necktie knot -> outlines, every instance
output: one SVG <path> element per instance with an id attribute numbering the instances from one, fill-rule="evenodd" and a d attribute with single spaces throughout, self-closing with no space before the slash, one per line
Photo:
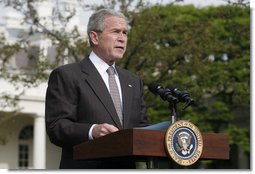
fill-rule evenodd
<path id="1" fill-rule="evenodd" d="M 115 74 L 114 69 L 111 65 L 107 70 L 108 75 L 114 75 Z"/>

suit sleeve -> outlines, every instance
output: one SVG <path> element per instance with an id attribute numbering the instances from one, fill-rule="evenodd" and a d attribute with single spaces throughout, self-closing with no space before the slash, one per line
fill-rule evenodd
<path id="1" fill-rule="evenodd" d="M 79 93 L 77 86 L 78 80 L 75 80 L 75 75 L 71 74 L 74 72 L 66 71 L 62 69 L 55 69 L 51 74 L 49 78 L 47 91 L 46 92 L 45 112 L 46 122 L 46 130 L 51 142 L 58 146 L 62 147 L 67 146 L 72 146 L 80 143 L 84 141 L 88 140 L 88 133 L 91 126 L 90 124 L 79 123 L 77 117 L 77 112 Z"/>

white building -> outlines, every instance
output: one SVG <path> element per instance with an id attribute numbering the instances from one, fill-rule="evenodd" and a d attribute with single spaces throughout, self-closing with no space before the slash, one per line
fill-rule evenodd
<path id="1" fill-rule="evenodd" d="M 10 113 L 8 108 L 0 108 L 0 168 L 15 169 L 29 168 L 34 169 L 57 169 L 59 166 L 61 150 L 60 148 L 50 143 L 45 131 L 45 96 L 47 85 L 47 81 L 34 88 L 28 88 L 20 98 L 18 105 L 21 109 L 18 113 Z M 27 32 L 28 30 L 27 26 L 20 23 L 24 17 L 20 14 L 12 9 L 5 10 L 5 12 L 0 21 L 0 33 L 4 34 L 8 43 L 15 43 L 19 36 Z M 53 1 L 49 0 L 47 1 L 43 1 L 36 4 L 39 16 L 44 17 L 40 22 L 47 26 L 48 29 L 57 28 L 61 29 L 61 25 L 54 20 L 48 20 L 55 15 L 54 14 L 53 6 L 58 7 L 57 10 L 76 9 L 78 6 L 76 0 L 59 0 Z M 46 51 L 45 54 L 47 54 L 47 50 L 51 45 L 50 39 L 45 38 L 39 35 L 36 35 L 31 38 L 31 43 L 40 49 Z M 0 79 L 0 94 L 7 94 L 14 95 L 20 92 L 12 85 L 4 80 Z M 29 59 L 20 56 L 15 57 L 11 60 L 10 64 L 17 67 L 29 64 Z M 79 16 L 79 10 L 77 15 L 72 18 L 65 29 L 70 30 L 75 26 L 84 27 L 80 25 Z M 5 113 L 9 113 L 11 117 L 4 117 Z M 0 106 L 5 105 L 2 102 Z M 1 118 L 10 118 L 5 120 Z M 84 30 L 82 33 L 86 33 Z"/>

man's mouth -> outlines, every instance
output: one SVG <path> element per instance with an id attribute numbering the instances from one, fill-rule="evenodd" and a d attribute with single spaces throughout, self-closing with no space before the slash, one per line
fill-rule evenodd
<path id="1" fill-rule="evenodd" d="M 119 46 L 114 47 L 120 49 L 124 50 L 124 47 L 120 46 Z"/>

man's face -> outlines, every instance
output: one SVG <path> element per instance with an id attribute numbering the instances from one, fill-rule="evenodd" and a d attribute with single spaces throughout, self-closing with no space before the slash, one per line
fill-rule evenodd
<path id="1" fill-rule="evenodd" d="M 118 60 L 122 58 L 126 50 L 127 42 L 127 32 L 128 34 L 126 20 L 118 17 L 112 16 L 108 17 L 106 17 L 104 24 L 104 28 L 102 32 L 101 33 L 97 33 L 97 39 L 95 43 L 94 41 L 95 48 L 94 48 L 97 55 L 109 64 L 112 64 L 113 62 Z"/>

